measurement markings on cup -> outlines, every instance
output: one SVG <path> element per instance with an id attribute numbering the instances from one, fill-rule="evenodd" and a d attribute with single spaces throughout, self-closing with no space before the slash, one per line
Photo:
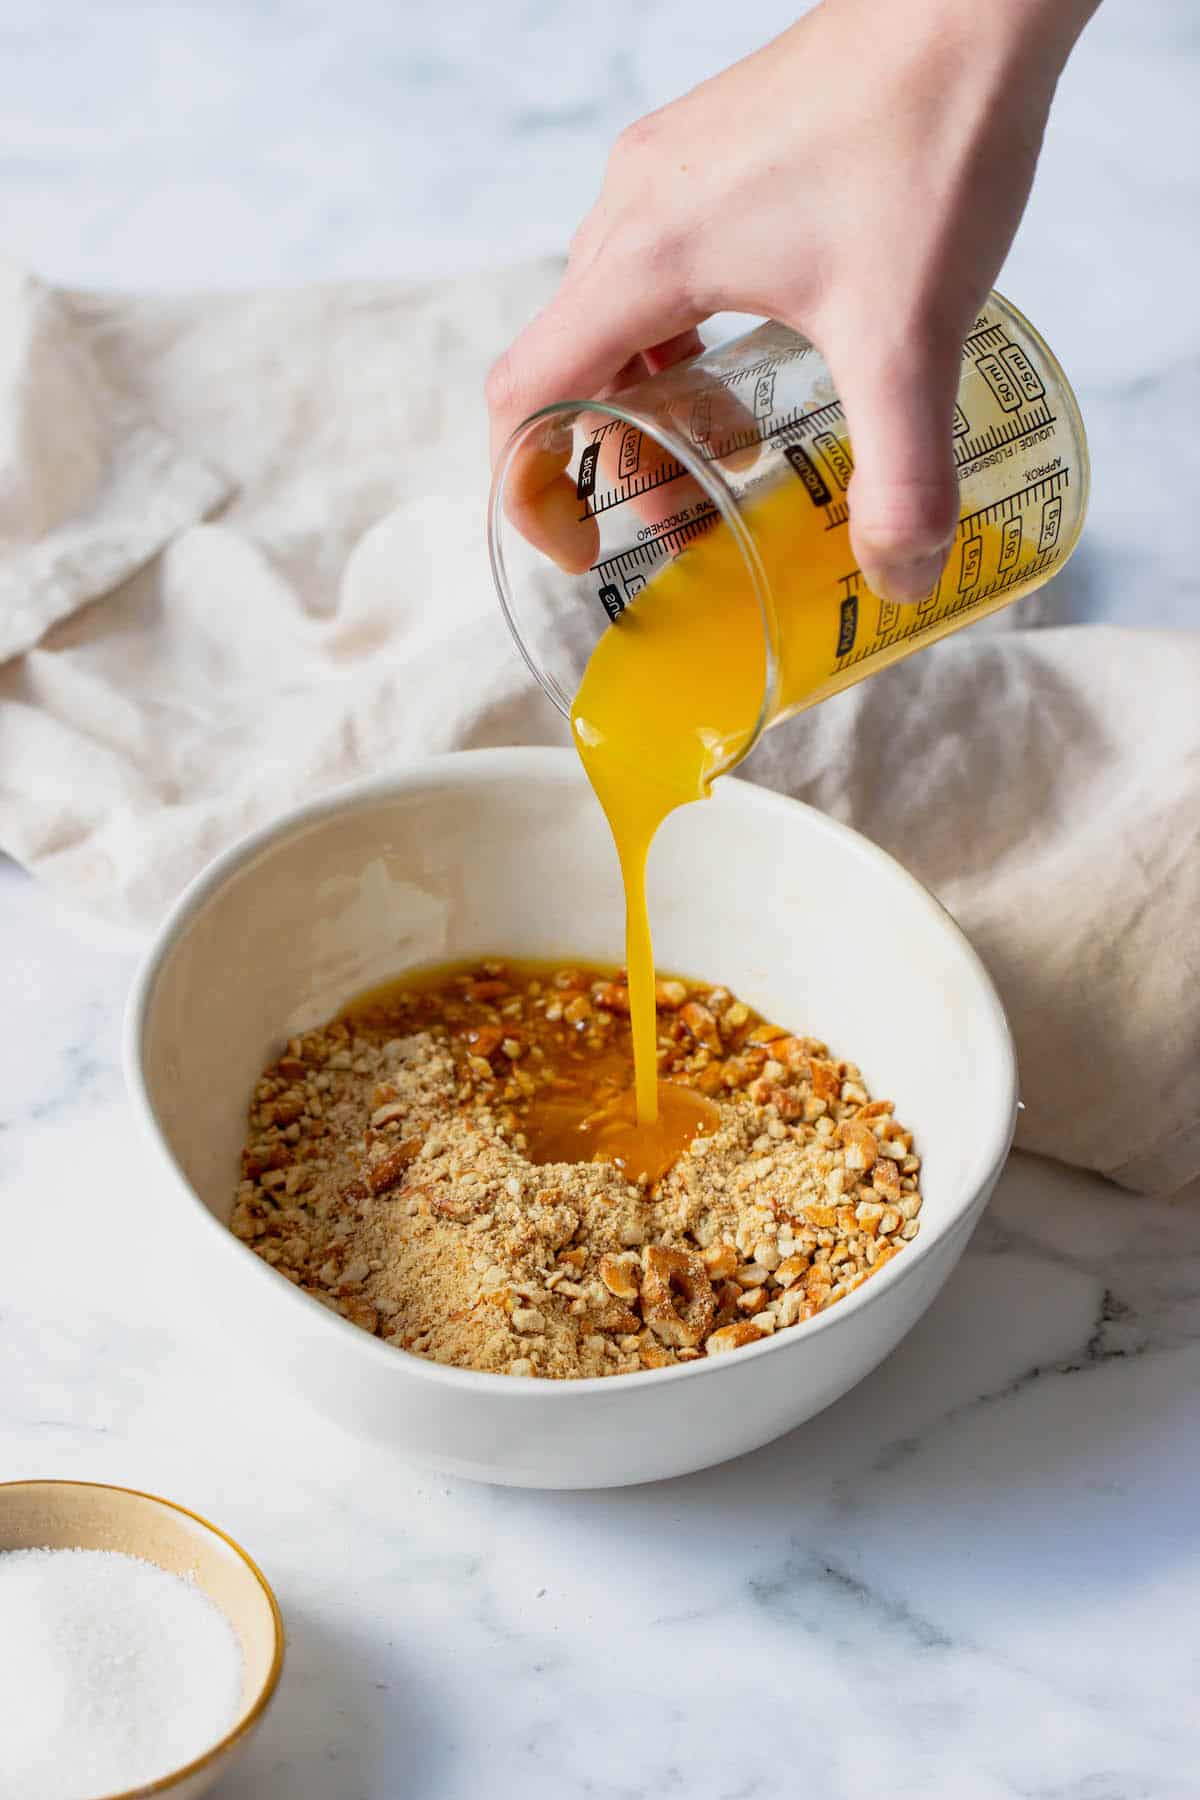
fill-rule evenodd
<path id="1" fill-rule="evenodd" d="M 989 452 L 1017 443 L 1035 431 L 1053 427 L 1057 422 L 1056 417 L 1043 402 L 1027 406 L 1023 405 L 1020 414 L 1007 414 L 983 431 L 955 438 L 955 462 L 960 472 Z"/>
<path id="2" fill-rule="evenodd" d="M 772 440 L 787 456 L 789 447 L 808 439 L 807 462 L 815 468 L 813 452 L 818 451 L 835 484 L 844 488 L 854 467 L 849 448 L 830 428 L 845 419 L 840 401 L 835 400 L 806 411 L 798 407 L 779 415 L 768 411 L 742 428 L 713 437 L 711 396 L 703 393 L 693 405 L 688 430 L 695 449 L 707 462 L 721 461 L 741 450 Z M 592 439 L 581 454 L 576 485 L 578 498 L 585 501 L 580 523 L 689 474 L 684 464 L 669 455 L 646 469 L 639 468 L 644 437 L 641 431 L 624 421 L 610 420 L 592 432 Z M 598 486 L 599 467 L 605 440 L 620 431 L 617 480 L 608 486 Z M 739 373 L 741 379 L 755 374 L 757 404 L 773 394 L 776 361 Z M 819 474 L 816 481 L 832 501 L 828 477 Z M 829 525 L 844 524 L 847 514 L 843 506 Z M 815 504 L 828 503 L 814 495 Z"/>
<path id="3" fill-rule="evenodd" d="M 982 537 L 977 534 L 973 534 L 965 539 L 962 547 L 961 570 L 958 583 L 959 591 L 964 593 L 976 586 L 981 574 L 983 544 Z"/>
<path id="4" fill-rule="evenodd" d="M 1019 515 L 1006 521 L 1002 529 L 1001 549 L 998 564 L 998 571 L 1002 574 L 1007 573 L 1016 563 L 1022 543 L 1023 527 L 1023 520 Z"/>
<path id="5" fill-rule="evenodd" d="M 691 541 L 711 527 L 717 516 L 716 507 L 709 505 L 689 519 L 657 535 L 593 564 L 590 571 L 600 577 L 598 596 L 610 620 L 615 620 L 629 602 L 646 584 L 655 566 L 663 560 L 673 557 Z"/>
<path id="6" fill-rule="evenodd" d="M 901 608 L 880 600 L 875 633 L 861 638 L 848 654 L 837 659 L 839 673 L 878 652 L 936 630 L 1012 586 L 1036 577 L 1054 564 L 1063 506 L 1063 495 L 1070 483 L 1071 470 L 1064 467 L 959 519 L 958 536 L 963 545 L 961 571 L 974 570 L 976 585 L 961 586 L 948 604 L 942 603 L 942 584 L 918 606 Z M 971 546 L 980 542 L 983 523 L 1001 526 L 1001 548 L 996 576 L 979 582 L 979 554 Z M 1017 569 L 1023 538 L 1023 520 L 1026 513 L 1039 517 L 1038 547 L 1033 557 Z M 839 579 L 845 599 L 860 594 L 864 588 L 860 571 L 855 570 Z"/>
<path id="7" fill-rule="evenodd" d="M 689 472 L 682 462 L 668 456 L 646 469 L 639 469 L 644 434 L 639 429 L 623 426 L 623 435 L 618 454 L 618 480 L 602 489 L 597 484 L 597 474 L 604 439 L 618 422 L 613 421 L 597 433 L 581 455 L 577 483 L 577 497 L 586 502 L 578 520 L 583 522 L 685 476 Z"/>

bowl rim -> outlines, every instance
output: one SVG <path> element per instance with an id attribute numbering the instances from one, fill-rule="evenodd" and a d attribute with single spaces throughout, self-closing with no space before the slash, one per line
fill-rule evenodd
<path id="1" fill-rule="evenodd" d="M 363 1331 L 282 1280 L 209 1211 L 178 1162 L 158 1122 L 146 1081 L 142 1052 L 146 1023 L 158 978 L 183 933 L 227 882 L 272 846 L 335 815 L 385 804 L 408 791 L 444 784 L 484 788 L 532 778 L 587 790 L 586 776 L 573 748 L 500 747 L 452 751 L 404 762 L 384 774 L 363 777 L 285 811 L 241 837 L 199 871 L 167 912 L 142 958 L 129 993 L 124 1019 L 123 1058 L 126 1086 L 142 1137 L 163 1161 L 207 1227 L 245 1258 L 280 1297 L 292 1301 L 384 1366 L 446 1389 L 567 1404 L 572 1396 L 620 1392 L 627 1382 L 648 1386 L 685 1381 L 809 1342 L 813 1335 L 849 1322 L 862 1308 L 913 1277 L 929 1256 L 965 1221 L 998 1179 L 1011 1147 L 1019 1110 L 1016 1052 L 1006 1012 L 984 963 L 955 919 L 930 890 L 891 855 L 860 832 L 803 802 L 742 779 L 722 777 L 706 804 L 722 810 L 749 809 L 785 817 L 800 809 L 817 834 L 838 840 L 869 867 L 902 887 L 957 949 L 976 980 L 993 1025 L 1005 1083 L 993 1130 L 985 1135 L 958 1202 L 936 1231 L 920 1234 L 875 1277 L 814 1318 L 740 1349 L 735 1358 L 712 1358 L 620 1375 L 552 1380 L 459 1368 L 411 1355 Z"/>
<path id="2" fill-rule="evenodd" d="M 228 1546 L 251 1573 L 267 1603 L 272 1623 L 272 1658 L 264 1680 L 248 1712 L 225 1735 L 198 1756 L 150 1782 L 113 1793 L 97 1796 L 95 1800 L 144 1800 L 151 1796 L 165 1793 L 211 1765 L 258 1724 L 277 1689 L 285 1659 L 286 1641 L 281 1612 L 273 1590 L 261 1568 L 238 1541 L 203 1515 L 169 1498 L 133 1487 L 71 1478 L 31 1477 L 0 1482 L 0 1495 L 15 1489 L 52 1488 L 113 1493 L 150 1502 L 189 1519 Z"/>

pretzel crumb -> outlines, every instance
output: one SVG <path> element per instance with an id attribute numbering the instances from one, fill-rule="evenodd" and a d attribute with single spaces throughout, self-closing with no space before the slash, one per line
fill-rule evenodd
<path id="1" fill-rule="evenodd" d="M 609 1098 L 632 1085 L 627 986 L 623 972 L 492 960 L 412 976 L 364 998 L 322 1027 L 290 1040 L 255 1086 L 230 1228 L 254 1253 L 321 1304 L 400 1350 L 450 1365 L 528 1378 L 566 1379 L 636 1373 L 728 1353 L 804 1323 L 855 1290 L 909 1244 L 919 1231 L 921 1160 L 888 1101 L 872 1101 L 857 1065 L 835 1058 L 825 1043 L 772 1026 L 725 989 L 666 977 L 657 985 L 659 1074 L 709 1096 L 714 1122 L 657 1181 L 632 1181 L 608 1161 L 535 1163 L 527 1152 L 537 1112 L 574 1093 Z"/>

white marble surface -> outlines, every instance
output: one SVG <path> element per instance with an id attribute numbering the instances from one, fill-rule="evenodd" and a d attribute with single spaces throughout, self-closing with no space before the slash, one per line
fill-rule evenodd
<path id="1" fill-rule="evenodd" d="M 278 1704 L 222 1800 L 525 1800 L 532 1794 L 583 1800 L 750 1800 L 784 1791 L 837 1800 L 938 1793 L 956 1800 L 1189 1800 L 1195 1792 L 1195 1684 L 1200 1578 L 1194 1499 L 1200 1477 L 1200 1211 L 1149 1205 L 1027 1159 L 1015 1160 L 962 1265 L 938 1302 L 886 1367 L 830 1412 L 767 1450 L 707 1474 L 630 1491 L 556 1496 L 488 1489 L 415 1474 L 256 1383 L 181 1296 L 174 1241 L 142 1176 L 113 1050 L 130 957 L 35 907 L 12 875 L 0 882 L 0 933 L 21 954 L 7 1026 L 0 1178 L 8 1222 L 2 1283 L 6 1376 L 0 1396 L 3 1474 L 59 1474 L 125 1482 L 183 1498 L 253 1547 L 276 1585 L 290 1628 L 290 1660 Z"/>
<path id="2" fill-rule="evenodd" d="M 817 1422 L 739 1464 L 653 1489 L 561 1497 L 485 1490 L 415 1475 L 254 1384 L 176 1291 L 172 1246 L 141 1173 L 117 1064 L 117 1028 L 132 952 L 63 914 L 6 864 L 0 867 L 0 1198 L 7 1226 L 1 1270 L 0 1477 L 74 1474 L 141 1485 L 186 1499 L 252 1545 L 275 1581 L 290 1624 L 291 1656 L 279 1704 L 223 1800 L 464 1800 L 553 1794 L 557 1800 L 744 1800 L 792 1789 L 826 1799 L 937 1794 L 953 1800 L 1184 1800 L 1196 1793 L 1200 1545 L 1195 1522 L 1200 1372 L 1200 1213 L 1137 1202 L 1088 1180 L 1017 1158 L 950 1288 L 885 1369 Z M 224 285 L 465 268 L 560 245 L 597 182 L 607 140 L 627 119 L 770 34 L 791 12 L 771 0 L 621 0 L 587 13 L 552 0 L 457 0 L 445 7 L 299 3 L 10 0 L 0 19 L 0 247 L 57 280 L 111 287 Z M 1200 26 L 1188 0 L 1109 0 L 1064 81 L 1038 187 L 1003 283 L 1049 335 L 1078 383 L 1096 454 L 1096 497 L 1087 542 L 1057 590 L 1060 614 L 1198 624 L 1196 540 L 1200 153 Z"/>

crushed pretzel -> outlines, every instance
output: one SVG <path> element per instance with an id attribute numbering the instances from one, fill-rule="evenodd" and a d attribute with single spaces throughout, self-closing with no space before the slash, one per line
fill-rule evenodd
<path id="1" fill-rule="evenodd" d="M 231 1223 L 234 1233 L 284 1278 L 364 1331 L 425 1359 L 531 1379 L 627 1374 L 704 1360 L 788 1331 L 844 1299 L 901 1252 L 920 1230 L 920 1160 L 888 1101 L 871 1101 L 858 1066 L 835 1058 L 824 1044 L 768 1023 L 726 990 L 668 977 L 657 981 L 658 1057 L 662 1077 L 712 1096 L 716 1122 L 656 1182 L 632 1182 L 612 1163 L 533 1163 L 523 1127 L 565 1091 L 626 1091 L 631 1077 L 627 986 L 623 972 L 487 961 L 381 989 L 320 1029 L 292 1039 L 256 1084 Z"/>

